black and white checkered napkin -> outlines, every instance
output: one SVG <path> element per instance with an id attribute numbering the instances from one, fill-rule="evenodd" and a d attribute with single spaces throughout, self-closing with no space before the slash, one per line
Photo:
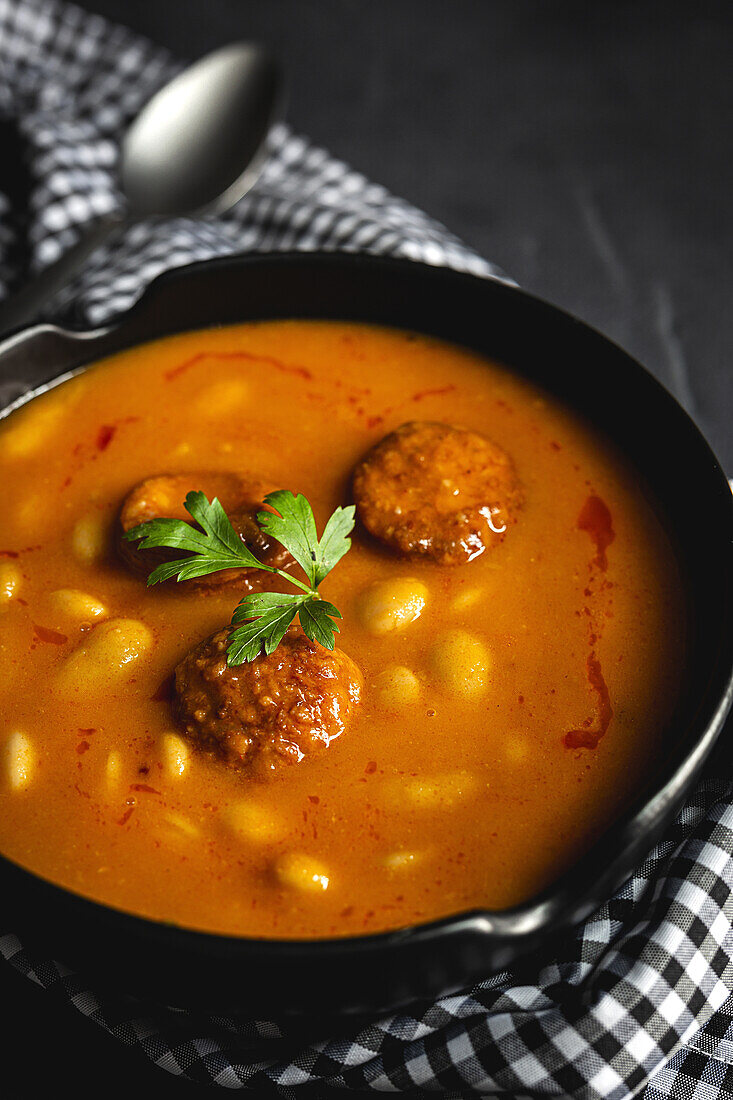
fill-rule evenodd
<path id="1" fill-rule="evenodd" d="M 647 1100 L 733 1100 L 733 857 L 733 781 L 717 767 L 716 777 L 703 782 L 668 834 L 620 892 L 563 942 L 559 958 L 529 961 L 510 973 L 495 974 L 468 991 L 369 1024 L 346 1037 L 303 1042 L 267 1021 L 184 1013 L 122 997 L 99 999 L 82 977 L 58 963 L 30 956 L 12 930 L 0 926 L 0 952 L 14 966 L 164 1068 L 197 1081 L 288 1096 L 325 1095 L 339 1089 L 463 1096 L 551 1096 L 619 1100 L 646 1093 Z M 22 140 L 23 158 L 0 158 L 0 298 L 24 270 L 45 265 L 74 240 L 79 227 L 117 202 L 114 180 L 115 142 L 128 119 L 177 66 L 167 54 L 126 31 L 70 6 L 44 0 L 0 0 L 0 124 L 5 140 L 12 142 L 11 123 Z M 128 307 L 154 275 L 169 267 L 232 252 L 280 249 L 349 249 L 393 254 L 497 278 L 502 275 L 423 214 L 282 127 L 273 135 L 272 156 L 257 187 L 226 217 L 139 227 L 88 266 L 66 301 L 80 319 L 96 325 Z"/>

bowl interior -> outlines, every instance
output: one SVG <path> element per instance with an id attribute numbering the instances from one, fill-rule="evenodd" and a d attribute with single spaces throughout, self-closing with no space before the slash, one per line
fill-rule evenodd
<path id="1" fill-rule="evenodd" d="M 33 385 L 140 342 L 181 331 L 250 320 L 300 317 L 370 322 L 428 333 L 501 361 L 557 396 L 612 440 L 638 470 L 641 483 L 673 539 L 691 610 L 686 676 L 670 730 L 670 749 L 654 778 L 619 821 L 578 864 L 543 895 L 510 912 L 460 915 L 414 929 L 339 942 L 267 943 L 171 929 L 99 906 L 44 883 L 60 912 L 67 945 L 80 939 L 70 935 L 71 911 L 85 924 L 122 920 L 124 942 L 164 945 L 169 954 L 200 960 L 199 989 L 206 959 L 249 960 L 251 977 L 252 952 L 290 968 L 289 987 L 298 974 L 302 990 L 317 961 L 331 966 L 331 994 L 343 1007 L 395 1003 L 455 987 L 484 971 L 506 965 L 548 932 L 588 915 L 647 853 L 697 777 L 719 733 L 730 702 L 733 641 L 730 631 L 733 501 L 722 471 L 700 433 L 670 395 L 639 365 L 609 341 L 563 312 L 506 285 L 411 263 L 362 256 L 286 255 L 209 261 L 157 279 L 132 312 L 111 328 L 84 335 L 42 326 L 0 346 L 0 384 L 20 378 Z M 337 973 L 347 958 L 353 994 L 348 995 Z M 382 974 L 379 998 L 365 991 Z M 163 966 L 170 984 L 173 967 Z"/>

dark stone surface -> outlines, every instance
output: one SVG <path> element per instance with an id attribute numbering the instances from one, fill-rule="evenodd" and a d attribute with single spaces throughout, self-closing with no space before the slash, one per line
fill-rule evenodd
<path id="1" fill-rule="evenodd" d="M 733 473 L 733 384 L 728 361 L 733 341 L 733 257 L 730 208 L 733 191 L 733 8 L 728 1 L 589 3 L 585 0 L 181 0 L 82 0 L 82 5 L 128 24 L 185 56 L 194 56 L 237 36 L 270 42 L 290 76 L 290 123 L 362 171 L 430 212 L 530 290 L 568 309 L 607 333 L 647 364 L 681 399 L 705 430 L 729 473 Z M 75 1084 L 78 1097 L 127 1092 L 161 1097 L 209 1094 L 163 1074 L 4 968 L 3 999 L 13 1015 L 3 1026 L 7 1062 L 27 1068 L 26 1082 L 8 1096 L 36 1097 L 55 1084 Z M 599 400 L 613 380 L 599 377 Z"/>
<path id="2" fill-rule="evenodd" d="M 290 122 L 357 168 L 437 217 L 529 290 L 570 310 L 610 335 L 652 369 L 697 417 L 729 472 L 733 473 L 733 386 L 728 360 L 733 341 L 733 80 L 733 8 L 727 1 L 589 3 L 585 0 L 227 0 L 82 0 L 83 4 L 135 27 L 185 56 L 194 56 L 235 36 L 257 38 L 272 45 L 290 77 Z"/>

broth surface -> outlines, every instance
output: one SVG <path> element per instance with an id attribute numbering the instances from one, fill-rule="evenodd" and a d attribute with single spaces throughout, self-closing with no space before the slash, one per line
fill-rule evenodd
<path id="1" fill-rule="evenodd" d="M 0 774 L 0 850 L 15 861 L 73 890 L 129 911 L 200 929 L 268 937 L 310 937 L 357 934 L 412 924 L 473 907 L 506 908 L 534 894 L 574 862 L 642 787 L 659 757 L 682 666 L 684 610 L 679 573 L 667 538 L 631 469 L 574 414 L 505 368 L 430 338 L 353 324 L 288 321 L 242 325 L 176 336 L 122 353 L 41 396 L 0 424 L 0 477 L 4 486 L 0 536 L 0 638 L 3 770 Z M 193 594 L 176 585 L 149 589 L 117 559 L 111 536 L 121 502 L 133 484 L 153 474 L 199 470 L 246 470 L 311 500 L 320 531 L 335 506 L 348 502 L 352 469 L 384 435 L 410 420 L 442 421 L 484 434 L 510 454 L 523 488 L 524 505 L 503 542 L 464 566 L 402 559 L 356 528 L 353 547 L 321 587 L 344 616 L 337 644 L 358 664 L 364 677 L 363 700 L 353 726 L 323 751 L 264 780 L 248 777 L 186 747 L 173 721 L 165 686 L 175 666 L 200 639 L 227 624 L 239 595 L 227 590 Z M 427 591 L 423 614 L 401 629 L 378 635 L 364 614 L 365 592 L 374 582 L 403 578 L 420 581 Z M 94 659 L 94 639 L 110 619 L 136 621 L 142 654 L 114 668 Z M 480 672 L 467 689 L 445 674 L 445 653 L 478 646 Z M 272 872 L 292 861 L 291 878 Z"/>

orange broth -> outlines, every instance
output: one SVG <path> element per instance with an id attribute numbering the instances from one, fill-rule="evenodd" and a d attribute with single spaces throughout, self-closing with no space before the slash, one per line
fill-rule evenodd
<path id="1" fill-rule="evenodd" d="M 0 626 L 3 768 L 0 772 L 0 851 L 24 866 L 83 895 L 135 913 L 199 929 L 263 937 L 331 937 L 396 928 L 474 907 L 505 908 L 528 898 L 572 864 L 644 785 L 659 758 L 681 668 L 684 608 L 677 566 L 666 535 L 631 470 L 578 416 L 504 367 L 434 339 L 354 324 L 291 321 L 250 324 L 175 336 L 119 354 L 42 395 L 0 424 L 0 478 L 4 486 L 0 536 Z M 353 465 L 387 432 L 413 419 L 445 421 L 485 434 L 512 455 L 527 501 L 503 542 L 465 566 L 447 567 L 399 558 L 355 529 L 354 546 L 321 587 L 344 616 L 339 643 L 364 672 L 363 702 L 354 725 L 326 749 L 262 782 L 225 767 L 178 741 L 164 684 L 176 664 L 200 639 L 228 622 L 237 593 L 194 594 L 177 585 L 149 589 L 118 562 L 110 536 L 123 497 L 134 483 L 152 474 L 202 469 L 247 470 L 309 497 L 320 529 L 333 509 L 348 500 Z M 359 617 L 361 594 L 373 581 L 403 577 L 422 580 L 429 594 L 422 616 L 400 631 L 376 636 Z M 481 642 L 491 661 L 483 690 L 452 692 L 436 679 L 431 653 L 445 631 L 459 629 Z M 107 619 L 142 620 L 153 643 L 137 660 L 87 676 L 75 653 Z M 302 888 L 273 874 L 275 862 L 290 854 L 318 870 L 317 888 Z M 413 699 L 388 698 L 379 675 L 395 665 L 412 671 L 418 685 Z M 91 597 L 87 612 L 70 613 L 52 593 L 72 589 Z"/>

